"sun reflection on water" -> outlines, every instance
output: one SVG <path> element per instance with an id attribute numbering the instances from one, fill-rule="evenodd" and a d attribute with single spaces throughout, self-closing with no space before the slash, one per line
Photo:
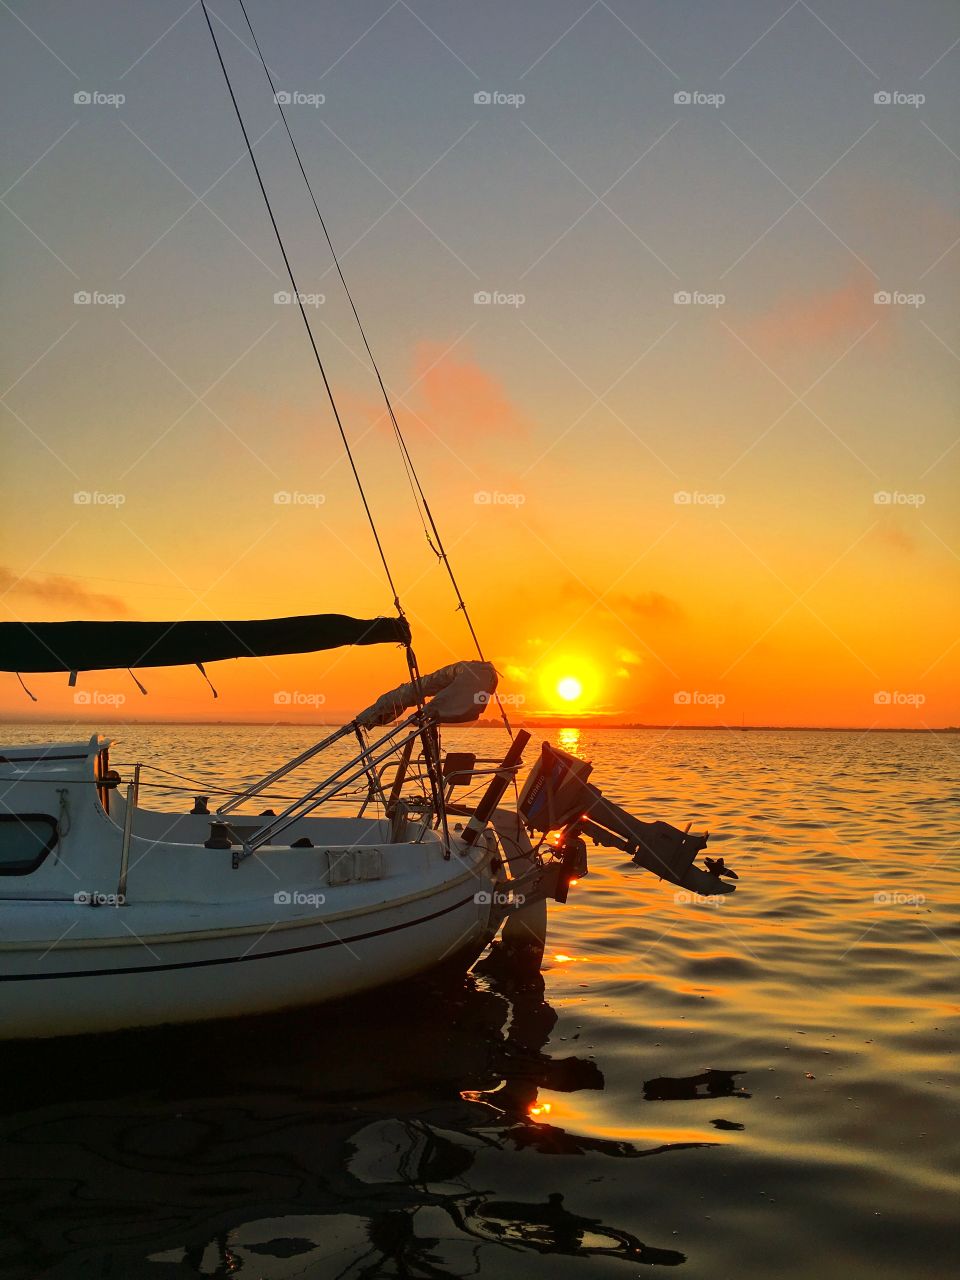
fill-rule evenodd
<path id="1" fill-rule="evenodd" d="M 583 758 L 581 751 L 581 732 L 579 728 L 571 726 L 559 729 L 557 737 L 558 745 L 561 749 L 579 758 Z"/>

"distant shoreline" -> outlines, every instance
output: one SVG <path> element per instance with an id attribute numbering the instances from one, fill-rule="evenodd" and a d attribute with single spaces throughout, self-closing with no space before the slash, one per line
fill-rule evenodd
<path id="1" fill-rule="evenodd" d="M 777 732 L 955 734 L 960 733 L 960 726 L 929 727 L 839 726 L 797 725 L 665 724 L 635 722 L 614 723 L 599 721 L 570 719 L 534 720 L 511 721 L 513 729 L 548 729 L 635 730 L 696 732 Z M 75 720 L 60 716 L 29 718 L 0 718 L 0 725 L 45 725 L 71 723 L 80 728 L 90 725 L 91 731 L 105 724 L 127 727 L 158 726 L 301 728 L 336 728 L 349 720 L 305 721 L 179 719 L 149 719 L 123 720 L 111 718 Z M 451 729 L 497 730 L 503 727 L 499 721 L 488 720 L 469 724 L 445 726 Z"/>

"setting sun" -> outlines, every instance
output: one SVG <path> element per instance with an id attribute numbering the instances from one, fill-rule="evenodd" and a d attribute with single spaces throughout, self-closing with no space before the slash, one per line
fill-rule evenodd
<path id="1" fill-rule="evenodd" d="M 563 700 L 567 702 L 572 702 L 581 698 L 583 691 L 583 687 L 580 681 L 574 677 L 568 676 L 563 678 L 557 683 L 556 690 L 558 696 Z"/>
<path id="2" fill-rule="evenodd" d="M 592 713 L 601 705 L 604 685 L 601 669 L 595 659 L 582 650 L 559 653 L 542 664 L 532 673 L 538 685 L 544 714 L 571 717 Z"/>

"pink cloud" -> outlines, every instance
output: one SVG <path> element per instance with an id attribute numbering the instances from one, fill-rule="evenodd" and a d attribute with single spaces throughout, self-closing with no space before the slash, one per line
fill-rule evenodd
<path id="1" fill-rule="evenodd" d="M 417 382 L 409 398 L 415 411 L 432 429 L 445 438 L 452 436 L 492 436 L 526 434 L 529 430 L 529 423 L 498 380 L 475 360 L 439 342 L 423 341 L 415 348 L 413 377 Z"/>
<path id="2" fill-rule="evenodd" d="M 881 521 L 872 533 L 872 539 L 876 542 L 893 551 L 910 555 L 916 554 L 918 547 L 918 541 L 914 534 L 908 531 L 892 516 Z"/>
<path id="3" fill-rule="evenodd" d="M 778 352 L 791 349 L 803 350 L 833 341 L 851 343 L 883 315 L 874 303 L 875 281 L 865 272 L 859 272 L 834 287 L 782 294 L 770 309 L 751 322 L 746 337 L 750 344 Z"/>

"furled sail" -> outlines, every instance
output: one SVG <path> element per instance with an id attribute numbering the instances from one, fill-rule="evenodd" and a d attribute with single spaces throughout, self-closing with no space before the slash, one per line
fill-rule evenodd
<path id="1" fill-rule="evenodd" d="M 437 723 L 465 723 L 478 719 L 494 696 L 498 681 L 497 673 L 489 662 L 463 661 L 449 665 L 421 678 L 419 690 L 423 697 L 428 698 L 427 712 Z M 399 718 L 405 711 L 417 705 L 418 689 L 414 683 L 408 682 L 384 694 L 357 716 L 357 723 L 368 729 L 388 724 Z"/>
<path id="2" fill-rule="evenodd" d="M 48 672 L 149 667 L 196 664 L 234 658 L 267 656 L 318 651 L 344 646 L 410 642 L 409 626 L 404 618 L 359 619 L 339 614 L 320 614 L 275 619 L 232 621 L 118 622 L 83 621 L 30 623 L 14 622 L 0 623 L 0 670 L 16 672 Z"/>

